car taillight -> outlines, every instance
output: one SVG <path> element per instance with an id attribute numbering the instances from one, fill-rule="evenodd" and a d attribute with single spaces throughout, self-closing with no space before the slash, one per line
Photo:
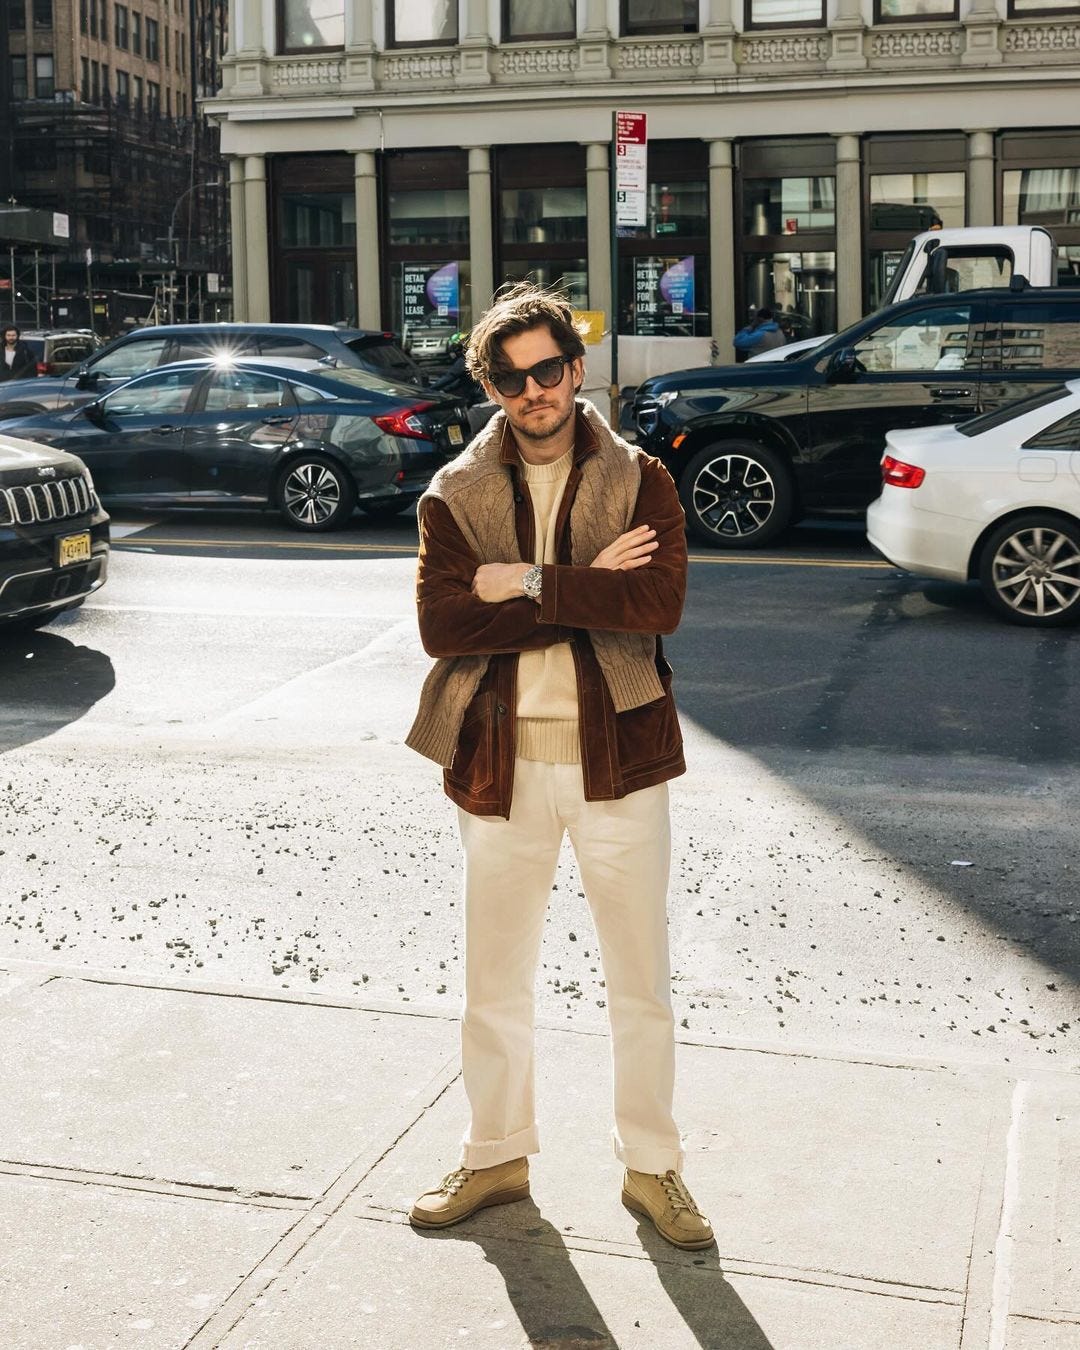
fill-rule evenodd
<path id="1" fill-rule="evenodd" d="M 884 455 L 881 465 L 883 483 L 899 487 L 913 489 L 918 488 L 924 480 L 926 475 L 923 468 L 900 461 L 889 455 Z"/>
<path id="2" fill-rule="evenodd" d="M 421 402 L 394 413 L 374 416 L 373 420 L 382 430 L 392 435 L 417 439 L 432 440 L 432 434 L 424 427 L 419 415 L 433 405 L 429 402 Z"/>
<path id="3" fill-rule="evenodd" d="M 43 361 L 36 361 L 36 374 L 39 376 L 47 375 L 49 372 L 49 368 L 47 363 Z"/>

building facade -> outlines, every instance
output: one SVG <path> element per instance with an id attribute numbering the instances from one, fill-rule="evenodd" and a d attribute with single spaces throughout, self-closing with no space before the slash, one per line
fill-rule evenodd
<path id="1" fill-rule="evenodd" d="M 419 334 L 441 325 L 466 328 L 502 282 L 527 275 L 566 286 L 578 306 L 616 316 L 626 379 L 732 353 L 731 338 L 753 305 L 772 304 L 795 335 L 834 331 L 875 305 L 907 240 L 932 224 L 1046 223 L 1080 270 L 1080 0 L 372 0 L 234 0 L 221 92 L 209 105 L 229 164 L 237 313 L 253 319 L 347 321 Z M 618 230 L 613 269 L 610 189 L 613 111 L 645 112 L 648 120 L 646 225 Z"/>
<path id="2" fill-rule="evenodd" d="M 0 103 L 3 107 L 4 197 L 66 217 L 66 232 L 45 242 L 32 259 L 37 286 L 30 285 L 31 252 L 18 249 L 15 281 L 23 298 L 22 322 L 49 322 L 34 291 L 72 292 L 71 318 L 86 323 L 86 259 L 91 258 L 90 288 L 152 299 L 156 288 L 176 308 L 177 292 L 165 283 L 169 277 L 188 293 L 209 270 L 227 273 L 227 186 L 217 146 L 217 127 L 204 119 L 196 102 L 218 88 L 228 7 L 221 0 L 4 0 Z M 99 332 L 117 327 L 108 306 L 98 305 Z"/>

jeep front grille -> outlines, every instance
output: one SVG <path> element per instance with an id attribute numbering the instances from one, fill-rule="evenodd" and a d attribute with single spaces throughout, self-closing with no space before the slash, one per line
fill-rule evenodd
<path id="1" fill-rule="evenodd" d="M 92 496 L 85 477 L 75 476 L 10 488 L 0 488 L 0 525 L 13 524 L 29 525 L 67 518 L 87 513 L 92 508 Z"/>

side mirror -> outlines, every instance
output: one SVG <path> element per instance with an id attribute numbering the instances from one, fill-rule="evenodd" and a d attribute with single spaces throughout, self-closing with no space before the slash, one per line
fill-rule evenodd
<path id="1" fill-rule="evenodd" d="M 96 401 L 83 406 L 82 414 L 90 421 L 96 425 L 100 425 L 104 423 L 106 415 L 103 403 Z"/>
<path id="2" fill-rule="evenodd" d="M 94 371 L 83 368 L 76 372 L 75 387 L 80 390 L 86 390 L 95 388 L 98 382 L 99 376 Z"/>
<path id="3" fill-rule="evenodd" d="M 826 380 L 830 383 L 847 383 L 854 382 L 860 369 L 860 365 L 854 348 L 842 348 L 833 354 L 829 360 L 825 372 Z"/>
<path id="4" fill-rule="evenodd" d="M 934 294 L 944 294 L 949 290 L 948 265 L 948 249 L 939 246 L 930 256 L 928 264 L 927 292 Z"/>

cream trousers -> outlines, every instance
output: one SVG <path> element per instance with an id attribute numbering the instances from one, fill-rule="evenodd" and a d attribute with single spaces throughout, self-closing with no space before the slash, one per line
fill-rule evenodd
<path id="1" fill-rule="evenodd" d="M 598 938 L 611 1026 L 616 1157 L 633 1170 L 655 1173 L 681 1169 L 683 1156 L 673 1115 L 674 1045 L 666 908 L 670 852 L 667 784 L 645 788 L 615 802 L 586 802 L 580 766 L 517 759 L 510 820 L 458 812 L 465 857 L 466 988 L 461 1034 L 463 1077 L 472 1117 L 462 1148 L 461 1166 L 480 1169 L 540 1151 L 534 1104 L 534 988 L 545 917 L 563 835 L 569 833 Z"/>

